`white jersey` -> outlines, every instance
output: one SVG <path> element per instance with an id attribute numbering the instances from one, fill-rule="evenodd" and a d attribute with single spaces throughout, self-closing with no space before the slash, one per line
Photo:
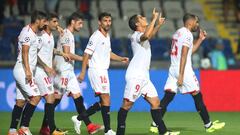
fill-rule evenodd
<path id="1" fill-rule="evenodd" d="M 43 31 L 41 36 L 38 38 L 41 38 L 42 42 L 42 46 L 38 53 L 38 55 L 43 62 L 49 67 L 52 68 L 53 53 L 54 45 L 54 38 L 52 34 L 51 33 L 49 34 L 45 31 Z"/>
<path id="2" fill-rule="evenodd" d="M 66 29 L 64 29 L 64 32 L 62 36 L 60 36 L 57 44 L 57 50 L 59 51 L 63 51 L 63 46 L 69 46 L 70 48 L 70 53 L 75 54 L 75 45 L 74 36 L 71 32 L 70 30 Z M 74 61 L 69 62 L 65 61 L 65 59 L 61 56 L 56 55 L 54 59 L 54 60 L 56 64 L 56 70 L 62 72 L 62 71 L 71 70 L 71 71 L 74 70 Z"/>
<path id="3" fill-rule="evenodd" d="M 22 57 L 22 46 L 24 45 L 28 45 L 29 47 L 29 52 L 28 56 L 29 64 L 31 70 L 35 70 L 37 62 L 37 53 L 39 48 L 40 50 L 41 46 L 41 39 L 39 39 L 37 35 L 32 29 L 30 25 L 26 25 L 22 30 L 18 38 L 18 53 L 17 62 L 15 63 L 19 63 L 21 64 L 23 60 Z"/>
<path id="4" fill-rule="evenodd" d="M 175 67 L 179 67 L 180 65 L 181 56 L 182 46 L 186 46 L 189 47 L 188 56 L 187 54 L 186 68 L 191 68 L 192 66 L 191 58 L 193 45 L 193 36 L 192 34 L 187 28 L 183 27 L 179 29 L 174 33 L 172 41 L 171 60 L 171 66 Z"/>
<path id="5" fill-rule="evenodd" d="M 108 69 L 110 64 L 110 59 L 111 47 L 110 38 L 108 34 L 106 37 L 98 30 L 96 30 L 91 36 L 84 52 L 90 55 L 92 55 L 90 59 L 89 60 L 89 68 L 103 69 L 104 70 Z"/>
<path id="6" fill-rule="evenodd" d="M 140 38 L 143 34 L 144 33 L 136 31 L 132 34 L 131 39 L 131 45 L 133 53 L 133 57 L 127 69 L 126 76 L 126 78 L 134 78 L 149 79 L 149 73 L 151 58 L 151 49 L 150 44 L 148 40 L 142 42 L 141 43 Z"/>

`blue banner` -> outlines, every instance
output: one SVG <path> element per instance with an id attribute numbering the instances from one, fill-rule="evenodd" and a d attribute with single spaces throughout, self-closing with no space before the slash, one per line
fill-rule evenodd
<path id="1" fill-rule="evenodd" d="M 15 93 L 15 87 L 16 89 L 15 83 L 11 69 L 0 69 L 0 111 L 11 111 L 15 103 L 16 94 Z M 125 84 L 125 70 L 109 70 L 109 75 L 111 90 L 111 111 L 118 111 L 121 106 L 124 92 Z M 168 111 L 195 111 L 194 101 L 190 95 L 183 95 L 179 94 L 175 96 L 174 101 L 168 106 Z M 160 98 L 162 98 L 164 93 L 163 90 L 168 74 L 168 70 L 151 70 L 150 73 L 151 79 L 157 90 Z M 81 88 L 81 92 L 84 98 L 84 102 L 87 107 L 99 100 L 98 97 L 95 97 L 89 81 L 86 75 L 85 81 L 79 84 Z M 61 102 L 56 109 L 58 111 L 76 111 L 73 99 L 68 97 L 65 94 Z M 141 96 L 135 103 L 131 111 L 150 111 L 150 106 L 146 103 Z M 44 100 L 42 100 L 37 107 L 37 111 L 42 111 L 44 107 Z M 195 71 L 196 75 L 199 80 L 199 71 Z M 78 70 L 76 70 L 76 74 L 80 74 Z"/>

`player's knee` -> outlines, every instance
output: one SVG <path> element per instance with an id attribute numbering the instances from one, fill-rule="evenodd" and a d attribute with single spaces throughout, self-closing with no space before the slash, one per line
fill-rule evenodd
<path id="1" fill-rule="evenodd" d="M 159 108 L 160 104 L 160 100 L 158 99 L 155 100 L 151 102 L 151 107 L 152 109 L 156 109 Z"/>
<path id="2" fill-rule="evenodd" d="M 41 96 L 35 96 L 31 98 L 30 97 L 30 102 L 31 104 L 36 106 L 40 101 L 41 97 Z"/>
<path id="3" fill-rule="evenodd" d="M 101 95 L 100 96 L 100 100 L 101 106 L 110 106 L 110 98 L 109 94 L 103 94 Z"/>
<path id="4" fill-rule="evenodd" d="M 129 101 L 124 99 L 122 107 L 124 110 L 130 110 L 134 103 L 134 102 Z"/>
<path id="5" fill-rule="evenodd" d="M 19 107 L 23 108 L 26 102 L 25 100 L 21 100 L 17 99 L 16 101 L 16 105 Z"/>
<path id="6" fill-rule="evenodd" d="M 80 93 L 76 93 L 76 94 L 71 93 L 70 95 L 74 98 L 72 99 L 76 99 L 80 97 L 82 95 Z"/>

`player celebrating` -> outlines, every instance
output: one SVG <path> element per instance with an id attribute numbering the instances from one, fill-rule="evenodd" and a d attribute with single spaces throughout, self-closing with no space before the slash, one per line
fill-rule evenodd
<path id="1" fill-rule="evenodd" d="M 31 18 L 31 24 L 28 25 L 23 28 L 18 38 L 18 52 L 19 52 L 16 64 L 15 65 L 13 71 L 14 78 L 16 82 L 16 93 L 17 95 L 16 100 L 17 98 L 12 114 L 12 119 L 10 128 L 9 133 L 9 135 L 16 135 L 18 134 L 16 130 L 20 118 L 22 113 L 22 119 L 20 125 L 19 134 L 30 135 L 31 135 L 31 133 L 29 129 L 29 126 L 30 120 L 33 114 L 37 104 L 39 103 L 41 97 L 40 94 L 39 90 L 35 83 L 35 78 L 34 80 L 36 66 L 37 62 L 37 52 L 39 48 L 41 48 L 38 38 L 36 33 L 42 29 L 46 24 L 47 26 L 46 14 L 40 11 L 36 11 L 32 13 Z M 29 102 L 26 103 L 27 99 Z"/>
<path id="2" fill-rule="evenodd" d="M 180 28 L 174 33 L 172 41 L 171 60 L 171 65 L 169 69 L 169 73 L 167 81 L 164 88 L 166 93 L 161 101 L 160 107 L 162 108 L 161 113 L 163 118 L 166 111 L 168 104 L 172 101 L 178 90 L 183 94 L 192 94 L 195 104 L 195 106 L 200 115 L 201 119 L 202 119 L 207 132 L 213 132 L 224 127 L 226 123 L 216 121 L 211 123 L 207 109 L 203 101 L 202 95 L 200 91 L 198 82 L 196 77 L 192 68 L 191 57 L 192 53 L 196 52 L 202 42 L 206 37 L 207 33 L 199 28 L 199 21 L 198 17 L 192 14 L 186 13 L 183 18 L 184 27 Z M 193 36 L 191 32 L 197 32 L 195 31 L 200 30 L 199 38 L 193 44 Z M 157 129 L 152 122 L 152 125 L 150 131 L 157 133 Z"/>
<path id="3" fill-rule="evenodd" d="M 110 59 L 125 63 L 129 62 L 127 57 L 121 57 L 115 54 L 111 51 L 110 38 L 109 34 L 108 33 L 110 29 L 111 25 L 111 14 L 104 12 L 98 16 L 99 29 L 94 32 L 90 38 L 84 53 L 82 68 L 82 69 L 81 73 L 78 78 L 81 81 L 83 81 L 85 76 L 87 64 L 89 64 L 88 74 L 91 85 L 95 92 L 95 96 L 99 96 L 100 100 L 101 101 L 94 104 L 94 105 L 87 110 L 87 115 L 91 115 L 100 110 L 101 110 L 103 121 L 105 128 L 105 135 L 115 135 L 116 133 L 111 129 L 110 124 L 110 84 L 108 74 L 108 70 L 110 63 Z M 75 129 L 76 131 L 80 128 L 80 124 L 76 124 L 78 123 L 82 120 L 81 116 L 73 116 L 72 119 L 75 124 Z"/>
<path id="4" fill-rule="evenodd" d="M 153 121 L 158 124 L 158 129 L 160 134 L 169 135 L 177 135 L 181 132 L 168 132 L 166 127 L 161 117 L 159 105 L 160 103 L 157 92 L 149 77 L 149 72 L 151 57 L 151 47 L 149 41 L 157 33 L 161 26 L 164 22 L 165 18 L 162 18 L 160 13 L 159 19 L 158 17 L 159 13 L 154 10 L 153 8 L 152 19 L 149 25 L 148 24 L 146 18 L 140 15 L 133 15 L 129 20 L 129 26 L 134 32 L 131 37 L 131 44 L 133 52 L 133 57 L 127 69 L 126 74 L 126 84 L 123 103 L 118 113 L 118 118 L 117 135 L 124 135 L 125 133 L 126 124 L 125 123 L 128 111 L 130 110 L 136 100 L 142 95 L 147 102 L 151 105 L 151 113 Z M 154 28 L 155 22 L 156 26 Z"/>
<path id="5" fill-rule="evenodd" d="M 40 95 L 44 97 L 46 101 L 45 106 L 45 110 L 43 123 L 40 132 L 41 135 L 51 135 L 49 134 L 57 135 L 61 135 L 66 133 L 56 128 L 55 122 L 54 119 L 54 108 L 55 110 L 54 103 L 55 100 L 54 95 L 54 91 L 53 86 L 52 79 L 55 75 L 55 70 L 53 70 L 52 62 L 53 58 L 53 53 L 56 54 L 66 57 L 64 53 L 60 53 L 54 50 L 54 39 L 52 32 L 52 31 L 57 30 L 59 24 L 58 23 L 58 17 L 56 14 L 50 13 L 48 15 L 48 21 L 49 23 L 41 33 L 41 37 L 40 35 L 38 39 L 42 41 L 42 46 L 38 53 L 38 64 L 36 70 L 35 76 L 36 80 L 36 83 L 40 91 Z"/>
<path id="6" fill-rule="evenodd" d="M 62 51 L 67 54 L 72 61 L 70 61 L 66 62 L 64 58 L 60 56 L 56 56 L 54 60 L 56 64 L 56 71 L 60 74 L 54 78 L 56 78 L 55 82 L 58 90 L 59 90 L 58 93 L 61 94 L 66 91 L 69 95 L 73 97 L 76 108 L 78 113 L 83 119 L 83 120 L 87 127 L 89 134 L 93 134 L 99 131 L 102 127 L 98 125 L 91 123 L 91 122 L 86 114 L 86 110 L 84 104 L 83 98 L 80 93 L 80 88 L 76 77 L 74 71 L 74 60 L 82 61 L 82 57 L 75 54 L 75 44 L 73 32 L 79 32 L 83 25 L 83 16 L 77 12 L 75 12 L 68 18 L 67 23 L 67 27 L 68 28 L 64 29 L 64 32 L 62 36 L 61 35 L 58 42 L 57 49 L 58 51 Z"/>

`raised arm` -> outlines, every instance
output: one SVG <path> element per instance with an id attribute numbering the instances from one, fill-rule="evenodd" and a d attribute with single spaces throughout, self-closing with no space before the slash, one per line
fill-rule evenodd
<path id="1" fill-rule="evenodd" d="M 159 14 L 158 11 L 157 13 L 154 7 L 152 14 L 152 19 L 150 23 L 147 27 L 144 33 L 140 38 L 141 43 L 142 42 L 146 40 L 149 40 L 152 36 L 152 35 L 154 28 L 155 23 Z"/>
<path id="2" fill-rule="evenodd" d="M 200 30 L 199 37 L 195 42 L 193 46 L 192 53 L 195 53 L 198 49 L 202 42 L 206 37 L 207 35 L 206 31 L 205 31 L 201 29 Z"/>
<path id="3" fill-rule="evenodd" d="M 154 27 L 153 31 L 150 36 L 150 38 L 151 40 L 153 36 L 154 37 L 159 30 L 162 25 L 164 24 L 165 20 L 166 19 L 162 17 L 162 13 L 160 13 L 158 20 L 158 24 Z"/>

